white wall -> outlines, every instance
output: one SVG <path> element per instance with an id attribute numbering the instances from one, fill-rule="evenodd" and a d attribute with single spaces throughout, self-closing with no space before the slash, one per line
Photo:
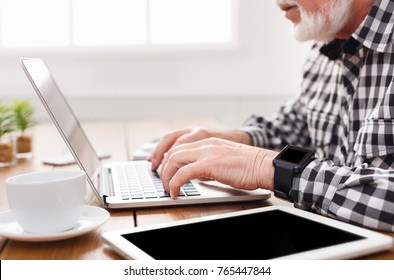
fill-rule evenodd
<path id="1" fill-rule="evenodd" d="M 267 115 L 277 110 L 278 106 L 298 91 L 301 75 L 301 67 L 310 44 L 297 43 L 292 37 L 290 24 L 272 0 L 240 0 L 240 36 L 239 45 L 234 48 L 223 49 L 219 47 L 213 50 L 198 48 L 183 50 L 172 47 L 143 50 L 137 48 L 105 50 L 101 49 L 84 51 L 34 50 L 12 50 L 0 49 L 0 97 L 9 98 L 30 96 L 36 100 L 34 93 L 19 65 L 18 56 L 37 56 L 44 57 L 52 71 L 60 87 L 69 98 L 78 114 L 85 118 L 127 118 L 150 117 L 178 117 L 184 115 L 206 115 L 215 117 L 227 124 L 236 126 L 248 115 L 253 112 Z M 154 109 L 145 109 L 146 105 L 151 105 Z M 124 107 L 123 111 L 119 111 L 119 106 Z M 194 104 L 193 111 L 188 107 Z"/>

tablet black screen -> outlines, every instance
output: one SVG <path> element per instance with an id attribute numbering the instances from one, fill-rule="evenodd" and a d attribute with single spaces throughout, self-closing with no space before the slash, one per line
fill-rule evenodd
<path id="1" fill-rule="evenodd" d="M 157 229 L 122 235 L 128 240 L 155 259 L 168 260 L 243 260 L 270 259 L 352 241 L 363 239 L 364 237 L 350 233 L 279 210 L 269 211 L 191 224 Z"/>

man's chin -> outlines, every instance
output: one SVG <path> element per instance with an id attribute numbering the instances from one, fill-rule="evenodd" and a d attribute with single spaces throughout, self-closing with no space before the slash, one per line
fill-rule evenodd
<path id="1" fill-rule="evenodd" d="M 335 39 L 335 35 L 329 34 L 326 32 L 318 32 L 317 30 L 311 31 L 309 31 L 302 29 L 302 27 L 295 25 L 293 28 L 293 35 L 295 39 L 299 42 L 315 41 L 320 42 L 326 43 L 331 41 Z"/>
<path id="2" fill-rule="evenodd" d="M 309 33 L 304 30 L 303 30 L 297 25 L 296 24 L 293 28 L 292 32 L 295 39 L 296 40 L 300 42 L 306 42 L 312 40 L 314 40 L 313 36 Z"/>

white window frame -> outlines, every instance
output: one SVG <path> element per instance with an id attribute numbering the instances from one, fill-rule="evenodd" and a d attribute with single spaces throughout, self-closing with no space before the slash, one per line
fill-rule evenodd
<path id="1" fill-rule="evenodd" d="M 62 57 L 73 56 L 98 57 L 96 56 L 117 57 L 135 57 L 143 55 L 163 56 L 180 55 L 206 54 L 209 55 L 219 53 L 224 54 L 237 52 L 241 49 L 240 34 L 240 11 L 242 4 L 242 0 L 227 0 L 233 2 L 233 32 L 232 41 L 223 43 L 207 43 L 195 44 L 191 43 L 179 44 L 153 44 L 148 40 L 146 43 L 138 45 L 106 46 L 78 46 L 73 44 L 72 39 L 69 45 L 65 46 L 47 47 L 14 47 L 16 48 L 5 47 L 0 40 L 0 57 L 29 56 Z M 70 25 L 73 23 L 70 19 Z M 72 26 L 70 26 L 71 30 L 72 33 Z"/>

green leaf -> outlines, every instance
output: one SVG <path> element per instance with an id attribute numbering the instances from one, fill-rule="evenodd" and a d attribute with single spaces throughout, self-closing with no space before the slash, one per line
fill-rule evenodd
<path id="1" fill-rule="evenodd" d="M 15 130 L 13 113 L 11 109 L 8 105 L 4 104 L 0 99 L 0 138 L 4 135 Z"/>
<path id="2" fill-rule="evenodd" d="M 37 122 L 34 118 L 35 109 L 31 104 L 29 100 L 25 99 L 26 100 L 14 100 L 12 105 L 11 108 L 13 112 L 13 114 L 15 125 L 19 130 L 23 132 L 28 128 L 33 126 L 37 124 Z"/>

